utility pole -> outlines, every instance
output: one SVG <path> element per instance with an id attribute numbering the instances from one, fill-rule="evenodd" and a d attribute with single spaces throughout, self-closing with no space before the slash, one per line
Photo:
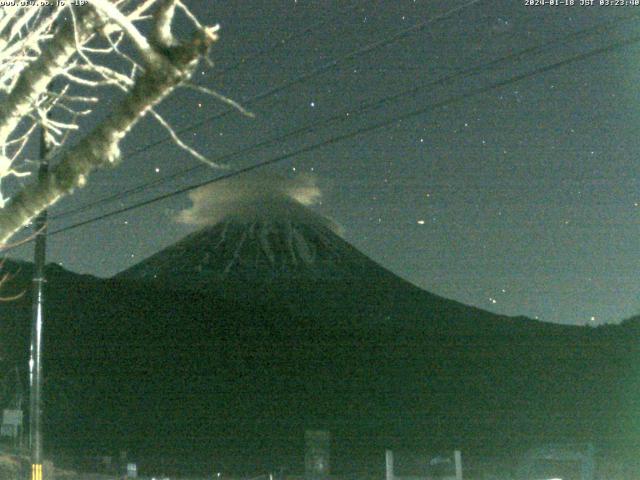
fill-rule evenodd
<path id="1" fill-rule="evenodd" d="M 462 469 L 462 464 L 461 451 L 459 450 L 455 450 L 454 452 L 455 472 L 455 476 L 456 480 L 463 480 Z"/>
<path id="2" fill-rule="evenodd" d="M 393 480 L 395 479 L 394 468 L 394 458 L 393 451 L 388 449 L 385 452 L 386 474 L 385 479 L 388 480 Z"/>
<path id="3" fill-rule="evenodd" d="M 43 480 L 42 441 L 41 421 L 42 413 L 42 332 L 44 316 L 44 285 L 46 281 L 45 276 L 47 211 L 43 210 L 34 220 L 35 236 L 32 311 L 30 357 L 29 365 L 30 377 L 30 393 L 29 438 L 31 457 L 31 480 Z M 42 180 L 48 172 L 49 166 L 47 155 L 49 151 L 46 126 L 42 125 L 41 129 L 40 144 L 40 162 L 37 179 Z"/>

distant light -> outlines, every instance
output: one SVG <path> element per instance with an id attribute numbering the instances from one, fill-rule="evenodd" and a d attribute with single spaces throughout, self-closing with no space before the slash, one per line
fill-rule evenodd
<path id="1" fill-rule="evenodd" d="M 156 174 L 157 173 L 161 172 L 160 171 L 160 170 L 157 166 L 155 169 Z"/>
<path id="2" fill-rule="evenodd" d="M 311 101 L 313 102 L 310 102 L 310 105 L 312 108 L 315 107 L 315 102 Z"/>
<path id="3" fill-rule="evenodd" d="M 595 321 L 596 317 L 595 319 L 595 316 L 591 316 L 590 319 L 590 321 Z"/>
<path id="4" fill-rule="evenodd" d="M 420 225 L 424 225 L 425 224 L 425 220 L 419 220 L 416 222 Z"/>

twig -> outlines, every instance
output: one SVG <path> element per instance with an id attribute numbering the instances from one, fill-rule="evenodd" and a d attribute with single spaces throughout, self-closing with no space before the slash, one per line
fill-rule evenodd
<path id="1" fill-rule="evenodd" d="M 184 84 L 185 87 L 210 95 L 228 105 L 236 109 L 241 113 L 246 116 L 250 118 L 255 118 L 255 114 L 247 110 L 238 103 L 231 99 L 219 93 L 214 90 L 188 82 Z"/>
<path id="2" fill-rule="evenodd" d="M 165 121 L 163 117 L 157 113 L 154 109 L 150 109 L 151 113 L 162 126 L 167 130 L 171 137 L 174 142 L 181 148 L 186 151 L 194 157 L 204 163 L 212 167 L 216 168 L 225 169 L 229 167 L 214 162 L 204 156 L 191 147 L 184 143 L 175 132 L 169 123 Z"/>

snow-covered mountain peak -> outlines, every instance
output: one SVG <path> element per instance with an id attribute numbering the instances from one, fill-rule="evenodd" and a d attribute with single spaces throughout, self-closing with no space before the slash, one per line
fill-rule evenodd
<path id="1" fill-rule="evenodd" d="M 179 279 L 186 282 L 211 278 L 268 279 L 304 276 L 315 279 L 349 275 L 353 262 L 360 263 L 364 257 L 335 233 L 331 227 L 331 222 L 312 212 L 302 212 L 305 207 L 287 209 L 288 215 L 274 216 L 272 211 L 266 216 L 262 207 L 252 211 L 253 215 L 230 215 L 215 225 L 204 227 L 120 274 L 119 277 L 161 280 Z"/>
<path id="2" fill-rule="evenodd" d="M 191 193 L 192 206 L 179 215 L 178 220 L 200 228 L 175 244 L 157 253 L 119 274 L 118 278 L 149 280 L 186 286 L 208 283 L 219 285 L 221 280 L 256 281 L 301 281 L 309 284 L 319 280 L 357 282 L 369 282 L 383 277 L 388 280 L 394 276 L 341 238 L 335 223 L 310 208 L 321 197 L 313 177 L 303 176 L 287 179 L 263 173 L 241 177 L 236 177 Z"/>
<path id="3" fill-rule="evenodd" d="M 232 195 L 228 192 L 218 197 L 227 206 L 224 211 L 216 206 L 213 210 L 205 208 L 212 203 L 211 192 L 206 196 L 192 196 L 194 206 L 183 213 L 180 219 L 199 226 L 199 230 L 118 275 L 119 278 L 131 278 L 184 283 L 199 282 L 220 279 L 281 280 L 291 278 L 302 278 L 312 280 L 349 278 L 362 273 L 363 268 L 381 268 L 341 238 L 335 223 L 310 209 L 298 198 L 284 191 L 264 188 L 255 194 Z M 313 196 L 308 186 L 304 199 Z"/>

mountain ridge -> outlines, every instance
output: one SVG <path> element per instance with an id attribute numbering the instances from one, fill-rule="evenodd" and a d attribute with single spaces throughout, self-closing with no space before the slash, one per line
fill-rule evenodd
<path id="1" fill-rule="evenodd" d="M 285 464 L 301 469 L 302 435 L 307 427 L 333 431 L 337 472 L 367 464 L 376 452 L 402 444 L 420 445 L 439 450 L 455 446 L 471 451 L 489 451 L 569 438 L 612 443 L 622 431 L 628 439 L 639 438 L 630 420 L 640 409 L 635 393 L 640 387 L 640 351 L 621 325 L 594 329 L 498 315 L 432 294 L 393 274 L 341 239 L 325 223 L 307 222 L 307 213 L 295 207 L 294 222 L 303 242 L 319 249 L 328 246 L 330 254 L 300 257 L 291 254 L 290 230 L 270 227 L 269 249 L 259 246 L 263 216 L 224 218 L 215 226 L 209 225 L 110 280 L 73 274 L 58 266 L 49 266 L 45 295 L 46 436 L 61 449 L 130 450 L 145 460 L 158 454 L 183 459 L 186 465 L 195 464 L 194 458 L 219 458 L 225 471 L 246 472 L 248 468 L 268 469 Z M 26 294 L 14 303 L 0 303 L 0 326 L 4 363 L 27 365 L 30 297 L 29 266 L 23 263 L 13 285 Z M 248 261 L 229 264 L 244 233 Z M 209 249 L 211 268 L 197 270 Z M 289 270 L 271 268 L 282 259 Z M 252 275 L 259 265 L 268 274 Z M 283 255 L 273 245 L 286 247 Z M 230 244 L 221 249 L 221 237 Z"/>

